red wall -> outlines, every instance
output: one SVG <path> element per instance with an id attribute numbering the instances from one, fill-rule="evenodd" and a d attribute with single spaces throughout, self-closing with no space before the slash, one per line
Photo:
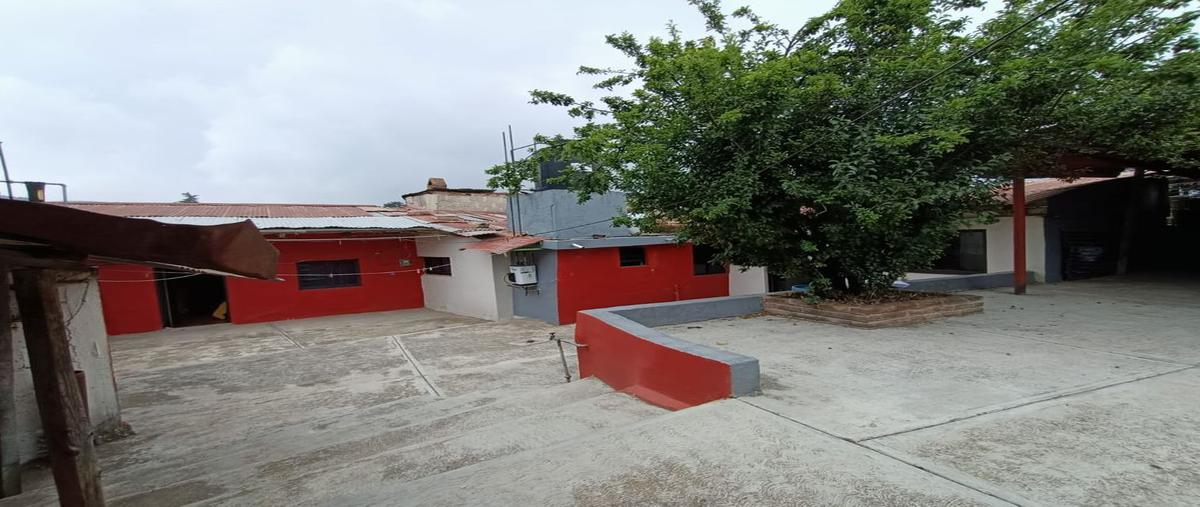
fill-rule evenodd
<path id="1" fill-rule="evenodd" d="M 563 250 L 557 251 L 558 314 L 561 325 L 575 322 L 577 312 L 581 310 L 636 304 L 728 296 L 728 273 L 693 276 L 692 244 L 646 246 L 646 266 L 620 267 L 618 248 L 606 248 Z"/>
<path id="2" fill-rule="evenodd" d="M 98 275 L 102 309 L 107 333 L 113 335 L 154 331 L 163 327 L 155 283 L 151 281 L 156 276 L 152 267 L 139 265 L 106 265 L 100 267 Z"/>
<path id="3" fill-rule="evenodd" d="M 252 323 L 320 316 L 424 307 L 419 270 L 421 266 L 413 240 L 380 239 L 375 240 L 319 241 L 306 242 L 276 241 L 271 243 L 280 251 L 278 271 L 282 282 L 232 278 L 227 279 L 230 316 L 234 323 Z M 324 289 L 299 290 L 296 265 L 298 261 L 353 259 L 358 259 L 360 272 L 367 273 L 406 271 L 401 273 L 361 274 L 361 286 Z M 289 235 L 288 239 L 338 237 L 328 235 L 314 236 Z M 411 260 L 410 266 L 401 266 L 401 259 Z"/>
<path id="4" fill-rule="evenodd" d="M 232 277 L 225 279 L 231 321 L 238 324 L 343 314 L 358 313 L 424 307 L 419 269 L 421 265 L 413 240 L 379 239 L 374 240 L 318 241 L 306 242 L 276 241 L 272 244 L 281 252 L 277 271 L 282 281 L 266 281 Z M 107 332 L 111 335 L 152 331 L 163 328 L 152 268 L 134 265 L 113 265 L 100 268 L 100 291 Z M 359 270 L 363 273 L 360 286 L 299 291 L 296 261 L 359 259 Z M 344 238 L 351 237 L 344 235 L 289 235 L 286 239 Z M 112 282 L 112 280 L 147 280 L 143 282 Z M 401 266 L 401 259 L 410 260 L 410 266 Z"/>
<path id="5" fill-rule="evenodd" d="M 732 396 L 731 372 L 728 364 L 691 354 L 679 349 L 664 346 L 614 326 L 592 315 L 579 313 L 575 331 L 576 342 L 588 346 L 577 350 L 581 378 L 595 376 L 610 386 L 661 407 L 676 410 Z"/>

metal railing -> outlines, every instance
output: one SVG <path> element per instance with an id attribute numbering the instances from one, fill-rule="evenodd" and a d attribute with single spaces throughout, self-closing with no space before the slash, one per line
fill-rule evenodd
<path id="1" fill-rule="evenodd" d="M 556 337 L 556 332 L 549 332 L 549 341 L 556 342 L 560 353 L 560 357 L 564 371 L 566 382 L 571 382 L 571 373 L 565 356 L 565 352 L 563 348 L 564 343 L 571 345 L 577 348 L 586 348 L 589 346 L 585 344 L 580 344 L 573 341 Z"/>

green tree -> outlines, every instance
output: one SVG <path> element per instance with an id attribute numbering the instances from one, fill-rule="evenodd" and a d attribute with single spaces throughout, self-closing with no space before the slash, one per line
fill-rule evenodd
<path id="1" fill-rule="evenodd" d="M 406 205 L 404 201 L 390 201 L 383 204 L 382 206 L 386 208 L 400 208 Z"/>
<path id="2" fill-rule="evenodd" d="M 1180 167 L 1196 167 L 1200 103 L 1193 9 L 1188 2 L 1169 0 L 1014 0 L 976 29 L 969 28 L 978 0 L 846 0 L 797 29 L 782 29 L 743 7 L 727 14 L 715 0 L 693 0 L 707 22 L 708 35 L 688 40 L 671 24 L 665 36 L 641 41 L 629 34 L 610 35 L 606 42 L 631 60 L 630 69 L 579 68 L 582 74 L 597 76 L 598 102 L 542 90 L 532 91 L 533 103 L 561 106 L 581 122 L 571 138 L 538 138 L 551 146 L 520 162 L 491 168 L 491 185 L 512 190 L 542 159 L 574 160 L 563 179 L 586 200 L 592 193 L 616 188 L 628 193 L 629 215 L 620 219 L 650 230 L 663 223 L 678 224 L 680 237 L 716 247 L 719 259 L 812 280 L 818 295 L 876 294 L 906 272 L 931 264 L 958 226 L 990 218 L 996 207 L 995 191 L 1014 173 L 1066 174 L 1065 156 L 1088 154 Z"/>
<path id="3" fill-rule="evenodd" d="M 189 192 L 182 192 L 182 199 L 177 202 L 184 203 L 199 203 L 199 197 L 197 194 L 193 194 Z"/>

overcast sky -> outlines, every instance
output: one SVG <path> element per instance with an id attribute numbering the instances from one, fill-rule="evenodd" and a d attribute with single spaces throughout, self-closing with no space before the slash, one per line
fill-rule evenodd
<path id="1" fill-rule="evenodd" d="M 0 135 L 13 179 L 67 182 L 72 200 L 172 201 L 187 190 L 207 202 L 381 203 L 423 188 L 427 176 L 444 176 L 453 187 L 482 187 L 485 168 L 503 160 L 499 132 L 511 122 L 519 140 L 541 133 L 567 133 L 572 123 L 560 109 L 528 104 L 528 90 L 587 91 L 588 78 L 574 75 L 578 65 L 621 66 L 624 60 L 604 44 L 603 35 L 627 30 L 641 36 L 663 33 L 665 22 L 675 19 L 690 37 L 701 34 L 702 18 L 683 0 L 603 1 L 274 0 L 84 1 L 0 0 Z M 826 10 L 834 0 L 792 1 L 748 1 L 760 14 L 793 27 Z"/>

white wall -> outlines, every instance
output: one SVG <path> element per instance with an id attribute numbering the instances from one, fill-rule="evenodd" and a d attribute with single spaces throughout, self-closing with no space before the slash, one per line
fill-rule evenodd
<path id="1" fill-rule="evenodd" d="M 762 294 L 767 292 L 769 287 L 766 269 L 762 267 L 750 267 L 744 272 L 742 271 L 743 267 L 734 265 L 729 265 L 729 296 L 757 294 Z"/>
<path id="2" fill-rule="evenodd" d="M 512 297 L 510 288 L 503 284 L 502 276 L 507 273 L 507 263 L 503 257 L 480 251 L 463 249 L 472 239 L 452 236 L 438 238 L 418 239 L 417 244 L 418 255 L 422 257 L 447 257 L 451 259 L 451 275 L 422 274 L 422 285 L 426 307 L 434 310 L 491 320 L 504 320 L 512 318 Z"/>
<path id="3" fill-rule="evenodd" d="M 988 273 L 1009 271 L 1013 271 L 1013 222 L 1012 217 L 1000 217 L 997 222 L 991 224 L 969 227 L 965 229 L 982 229 L 986 230 L 987 254 L 987 269 Z M 1045 278 L 1045 249 L 1044 218 L 1040 216 L 1028 216 L 1026 231 L 1026 254 L 1027 270 L 1036 272 L 1037 281 L 1044 282 Z"/>
<path id="4" fill-rule="evenodd" d="M 114 429 L 120 422 L 120 413 L 107 336 L 104 324 L 97 281 L 94 274 L 81 274 L 69 281 L 61 282 L 58 287 L 67 327 L 75 369 L 85 371 L 90 421 L 99 432 Z M 43 453 L 38 447 L 41 426 L 21 324 L 13 323 L 14 395 L 16 422 L 18 427 L 16 443 L 22 462 L 28 462 Z M 19 314 L 14 294 L 10 294 L 10 303 L 14 317 Z"/>

